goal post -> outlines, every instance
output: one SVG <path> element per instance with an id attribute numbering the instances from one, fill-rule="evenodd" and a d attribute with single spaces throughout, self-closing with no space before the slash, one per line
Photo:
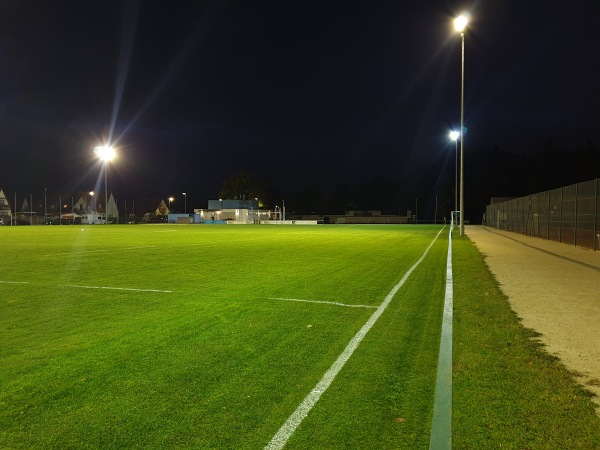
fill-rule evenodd
<path id="1" fill-rule="evenodd" d="M 458 224 L 460 224 L 460 211 L 451 211 L 451 229 L 452 229 Z"/>

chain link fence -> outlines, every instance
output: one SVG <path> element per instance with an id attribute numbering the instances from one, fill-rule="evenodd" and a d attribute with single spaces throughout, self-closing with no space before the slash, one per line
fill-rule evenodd
<path id="1" fill-rule="evenodd" d="M 593 180 L 543 192 L 488 205 L 486 209 L 485 224 L 496 228 L 569 244 L 600 251 L 600 179 Z"/>

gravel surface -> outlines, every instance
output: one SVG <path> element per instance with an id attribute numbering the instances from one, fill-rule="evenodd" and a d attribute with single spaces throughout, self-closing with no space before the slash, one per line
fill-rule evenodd
<path id="1" fill-rule="evenodd" d="M 568 369 L 574 373 L 580 382 L 595 394 L 594 401 L 600 406 L 600 253 L 564 244 L 481 226 L 466 226 L 465 233 L 484 256 L 486 263 L 496 278 L 515 312 L 522 320 L 523 325 L 542 334 L 541 339 L 550 353 L 559 357 Z"/>

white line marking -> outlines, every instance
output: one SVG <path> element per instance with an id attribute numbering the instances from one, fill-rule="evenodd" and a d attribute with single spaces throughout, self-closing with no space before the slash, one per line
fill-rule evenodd
<path id="1" fill-rule="evenodd" d="M 118 249 L 121 250 L 134 250 L 141 249 L 154 248 L 158 247 L 155 245 L 151 245 L 153 246 L 142 246 L 126 247 L 122 249 Z"/>
<path id="2" fill-rule="evenodd" d="M 267 298 L 271 300 L 290 301 L 297 302 L 316 303 L 333 305 L 346 307 L 357 308 L 370 308 L 375 309 L 378 307 L 372 305 L 350 304 L 346 304 L 337 302 L 327 301 L 307 300 L 303 299 L 285 298 Z"/>
<path id="3" fill-rule="evenodd" d="M 73 288 L 92 289 L 116 290 L 124 291 L 147 292 L 172 293 L 174 291 L 168 290 L 148 289 L 126 288 L 113 287 L 103 286 L 95 286 L 73 285 L 66 285 L 64 286 Z"/>
<path id="4" fill-rule="evenodd" d="M 430 439 L 430 450 L 447 449 L 452 449 L 451 436 L 452 402 L 452 347 L 453 291 L 452 246 L 452 228 L 449 235 L 446 275 L 446 287 L 438 363 L 434 401 L 434 407 Z"/>
<path id="5" fill-rule="evenodd" d="M 72 255 L 76 255 L 90 253 L 107 252 L 108 250 L 103 249 L 105 250 L 97 250 L 81 251 L 77 251 L 61 253 L 45 254 L 44 257 L 59 256 Z"/>
<path id="6" fill-rule="evenodd" d="M 126 288 L 103 286 L 95 286 L 73 285 L 64 285 L 64 287 L 76 288 L 89 289 L 94 289 L 117 290 L 123 291 L 146 292 L 170 293 L 174 292 L 170 290 L 148 289 L 130 288 Z M 29 282 L 4 281 L 0 280 L 0 284 L 32 284 Z"/>
<path id="7" fill-rule="evenodd" d="M 45 254 L 44 257 L 59 256 L 72 255 L 76 255 L 90 253 L 106 252 L 109 250 L 103 249 L 97 249 L 99 250 L 76 251 L 60 253 Z M 119 251 L 128 250 L 133 250 L 151 248 L 155 248 L 158 246 L 139 246 L 137 247 L 126 247 L 119 249 Z"/>
<path id="8" fill-rule="evenodd" d="M 385 310 L 395 295 L 415 269 L 419 266 L 445 227 L 440 231 L 429 245 L 421 257 L 404 275 L 397 285 L 391 290 L 382 303 L 371 316 L 366 323 L 351 340 L 347 346 L 317 384 L 305 398 L 302 402 L 281 427 L 271 440 L 265 447 L 265 450 L 279 450 L 283 448 L 289 439 L 320 398 L 322 394 L 326 391 L 368 332 Z"/>

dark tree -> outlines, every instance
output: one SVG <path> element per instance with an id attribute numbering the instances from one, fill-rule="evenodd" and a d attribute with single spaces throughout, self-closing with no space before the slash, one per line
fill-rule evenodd
<path id="1" fill-rule="evenodd" d="M 251 199 L 258 198 L 261 204 L 267 204 L 269 201 L 269 192 L 268 183 L 262 181 L 257 177 L 242 170 L 239 170 L 227 178 L 223 183 L 219 192 L 219 198 L 234 199 Z"/>

